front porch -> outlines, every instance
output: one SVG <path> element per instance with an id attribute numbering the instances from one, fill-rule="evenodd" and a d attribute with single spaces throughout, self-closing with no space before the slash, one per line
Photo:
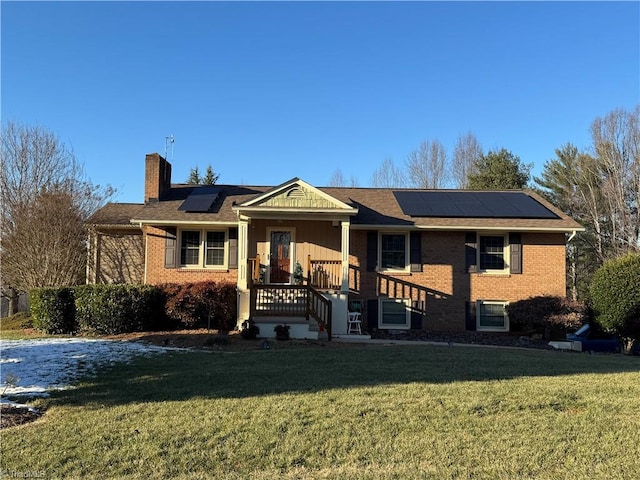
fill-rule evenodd
<path id="1" fill-rule="evenodd" d="M 290 338 L 324 339 L 331 340 L 333 309 L 332 301 L 310 285 L 267 285 L 255 283 L 250 286 L 250 317 L 260 329 L 260 337 L 275 337 L 275 327 L 279 325 L 288 325 Z"/>
<path id="2" fill-rule="evenodd" d="M 318 338 L 323 335 L 329 337 L 347 333 L 349 281 L 349 250 L 350 218 L 357 213 L 357 209 L 343 203 L 298 179 L 294 179 L 234 208 L 238 216 L 238 290 L 239 294 L 238 325 L 251 318 L 260 327 L 260 336 L 275 336 L 272 328 L 278 325 L 290 325 L 290 335 L 294 338 Z"/>

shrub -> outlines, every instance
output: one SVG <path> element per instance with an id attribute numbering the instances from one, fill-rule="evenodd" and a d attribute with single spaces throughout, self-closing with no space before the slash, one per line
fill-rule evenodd
<path id="1" fill-rule="evenodd" d="M 507 307 L 507 312 L 510 324 L 517 327 L 534 332 L 542 332 L 545 338 L 549 338 L 552 333 L 564 333 L 568 330 L 580 327 L 584 320 L 586 309 L 582 303 L 573 301 L 564 297 L 554 296 L 538 296 L 510 303 Z"/>
<path id="2" fill-rule="evenodd" d="M 278 325 L 274 327 L 274 331 L 276 335 L 277 340 L 289 340 L 290 338 L 290 326 L 285 324 L 286 325 Z"/>
<path id="3" fill-rule="evenodd" d="M 607 332 L 618 334 L 626 340 L 628 349 L 632 340 L 640 340 L 640 255 L 630 254 L 604 263 L 595 273 L 589 290 L 591 304 L 593 308 L 596 322 Z"/>
<path id="4" fill-rule="evenodd" d="M 252 340 L 256 339 L 260 332 L 260 330 L 253 319 L 248 319 L 242 323 L 242 328 L 240 332 L 243 339 Z"/>
<path id="5" fill-rule="evenodd" d="M 159 289 L 152 286 L 126 285 L 86 285 L 75 288 L 76 308 L 76 316 L 80 332 L 94 334 L 114 334 L 150 330 L 160 327 L 163 323 L 162 300 Z"/>
<path id="6" fill-rule="evenodd" d="M 161 286 L 165 301 L 165 310 L 167 317 L 183 328 L 211 327 L 223 331 L 228 331 L 234 323 L 236 314 L 237 296 L 235 285 L 228 283 L 218 283 L 209 281 L 177 285 L 173 284 L 166 284 Z"/>
<path id="7" fill-rule="evenodd" d="M 34 328 L 45 332 L 49 334 L 63 334 L 74 333 L 79 329 L 75 317 L 74 291 L 70 288 L 40 288 L 31 290 L 30 295 L 30 310 Z"/>

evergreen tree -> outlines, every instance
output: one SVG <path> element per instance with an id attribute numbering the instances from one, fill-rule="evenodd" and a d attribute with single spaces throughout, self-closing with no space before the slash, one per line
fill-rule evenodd
<path id="1" fill-rule="evenodd" d="M 209 165 L 206 170 L 205 176 L 202 178 L 200 183 L 204 185 L 214 185 L 217 181 L 219 177 L 219 174 L 214 173 L 211 165 Z"/>
<path id="2" fill-rule="evenodd" d="M 532 165 L 527 165 L 522 163 L 519 157 L 514 155 L 509 151 L 504 148 L 497 152 L 489 151 L 486 155 L 482 154 L 473 166 L 473 172 L 468 174 L 468 188 L 479 190 L 501 190 L 520 189 L 525 188 L 530 178 L 530 172 Z"/>
<path id="3" fill-rule="evenodd" d="M 186 183 L 190 184 L 199 185 L 214 185 L 217 181 L 219 177 L 219 174 L 214 173 L 211 164 L 207 168 L 204 176 L 201 175 L 197 166 L 191 169 L 189 176 Z"/>
<path id="4" fill-rule="evenodd" d="M 200 175 L 198 167 L 196 166 L 190 170 L 190 172 L 189 176 L 186 181 L 187 184 L 201 184 L 202 178 Z"/>

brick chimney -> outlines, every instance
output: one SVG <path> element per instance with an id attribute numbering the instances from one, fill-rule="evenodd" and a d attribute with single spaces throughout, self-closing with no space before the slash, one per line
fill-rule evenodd
<path id="1" fill-rule="evenodd" d="M 157 153 L 146 154 L 145 163 L 145 203 L 157 201 L 161 199 L 165 193 L 170 189 L 171 183 L 171 164 Z"/>

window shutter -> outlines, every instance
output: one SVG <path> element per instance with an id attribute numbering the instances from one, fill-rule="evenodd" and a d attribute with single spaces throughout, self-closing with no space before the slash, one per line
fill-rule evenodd
<path id="1" fill-rule="evenodd" d="M 421 243 L 422 233 L 419 231 L 412 231 L 410 234 L 410 272 L 422 272 L 423 270 L 422 262 Z"/>
<path id="2" fill-rule="evenodd" d="M 166 229 L 165 240 L 165 260 L 164 264 L 165 268 L 177 268 L 177 231 L 175 227 L 171 227 Z"/>
<path id="3" fill-rule="evenodd" d="M 231 227 L 228 232 L 228 238 L 229 252 L 228 265 L 229 269 L 238 269 L 238 229 L 235 227 Z"/>
<path id="4" fill-rule="evenodd" d="M 466 325 L 466 330 L 471 331 L 475 331 L 477 323 L 476 320 L 476 302 L 465 301 Z"/>
<path id="5" fill-rule="evenodd" d="M 377 266 L 378 252 L 378 231 L 368 231 L 367 234 L 367 258 L 366 263 L 367 267 L 367 271 L 375 271 Z"/>
<path id="6" fill-rule="evenodd" d="M 422 320 L 425 313 L 424 310 L 424 301 L 412 301 L 411 317 L 411 321 L 410 328 L 416 330 L 422 330 Z"/>
<path id="7" fill-rule="evenodd" d="M 376 329 L 378 328 L 378 299 L 371 299 L 367 301 L 367 312 L 366 316 L 367 320 L 367 329 L 370 334 Z"/>
<path id="8" fill-rule="evenodd" d="M 466 271 L 469 272 L 477 272 L 477 237 L 476 232 L 470 232 L 466 234 L 465 245 Z"/>
<path id="9" fill-rule="evenodd" d="M 522 250 L 521 235 L 518 233 L 509 233 L 510 255 L 510 274 L 522 274 Z"/>

